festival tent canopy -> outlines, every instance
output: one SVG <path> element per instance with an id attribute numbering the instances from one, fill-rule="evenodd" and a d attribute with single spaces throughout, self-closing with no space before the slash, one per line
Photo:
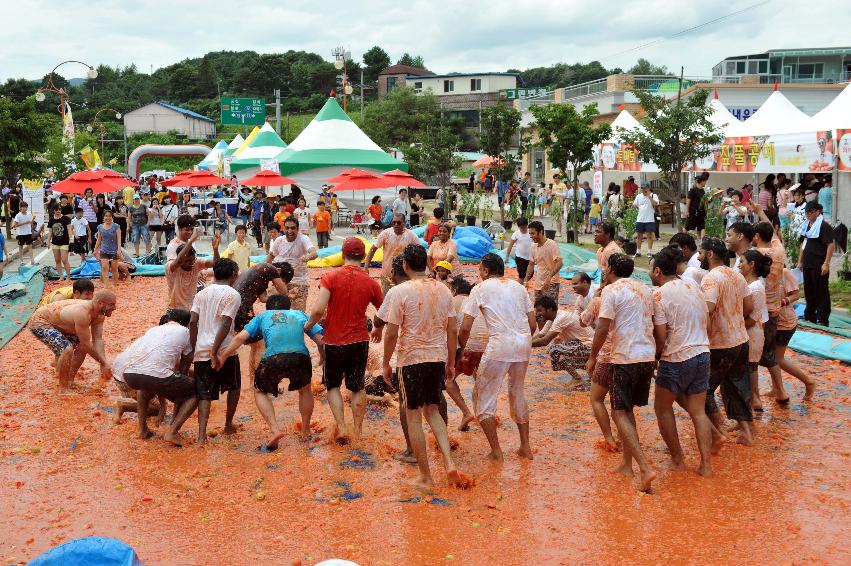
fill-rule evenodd
<path id="1" fill-rule="evenodd" d="M 752 116 L 743 122 L 742 132 L 739 136 L 764 136 L 788 134 L 815 131 L 811 117 L 800 110 L 795 106 L 779 91 L 774 91 L 769 97 Z"/>
<path id="2" fill-rule="evenodd" d="M 358 127 L 342 109 L 334 98 L 329 98 L 321 110 L 295 140 L 277 157 L 281 174 L 292 175 L 316 169 L 357 167 L 381 172 L 396 169 L 408 170 L 408 165 L 385 152 L 362 131 Z M 324 174 L 323 179 L 332 176 Z"/>
<path id="3" fill-rule="evenodd" d="M 230 165 L 231 171 L 236 172 L 252 167 L 259 167 L 262 161 L 275 159 L 287 145 L 272 127 L 269 123 L 265 123 L 255 136 L 247 141 L 247 146 L 243 148 L 235 155 L 236 159 Z"/>
<path id="4" fill-rule="evenodd" d="M 197 165 L 198 169 L 205 169 L 218 168 L 219 159 L 228 148 L 228 143 L 221 139 L 214 147 L 210 153 Z"/>
<path id="5" fill-rule="evenodd" d="M 851 83 L 838 94 L 830 104 L 812 117 L 813 130 L 822 131 L 838 129 L 851 129 Z"/>
<path id="6" fill-rule="evenodd" d="M 234 138 L 228 145 L 227 150 L 223 154 L 224 157 L 232 156 L 245 142 L 245 139 L 238 133 Z"/>
<path id="7" fill-rule="evenodd" d="M 714 97 L 710 102 L 709 105 L 713 112 L 708 117 L 709 121 L 719 128 L 723 132 L 726 137 L 738 137 L 744 135 L 744 126 L 742 122 L 735 117 L 717 97 L 717 90 Z"/>
<path id="8" fill-rule="evenodd" d="M 613 142 L 620 141 L 619 134 L 620 131 L 625 131 L 642 128 L 640 124 L 631 113 L 626 110 L 622 110 L 610 125 L 612 130 L 612 135 L 608 142 Z"/>

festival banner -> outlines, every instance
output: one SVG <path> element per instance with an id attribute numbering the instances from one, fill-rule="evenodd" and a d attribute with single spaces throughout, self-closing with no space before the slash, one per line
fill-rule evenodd
<path id="1" fill-rule="evenodd" d="M 102 167 L 102 162 L 98 151 L 88 146 L 88 145 L 80 150 L 80 156 L 88 170 L 94 170 Z"/>
<path id="2" fill-rule="evenodd" d="M 838 161 L 838 169 L 844 171 L 851 171 L 851 129 L 837 129 L 837 149 L 836 154 Z"/>
<path id="3" fill-rule="evenodd" d="M 37 227 L 41 227 L 45 221 L 45 209 L 44 196 L 45 192 L 42 185 L 39 181 L 36 186 L 31 186 L 26 182 L 22 191 L 21 198 L 29 204 L 29 213 L 32 214 L 36 222 Z"/>
<path id="4" fill-rule="evenodd" d="M 259 166 L 261 171 L 267 170 L 280 174 L 279 166 L 279 162 L 275 159 L 259 159 Z"/>
<path id="5" fill-rule="evenodd" d="M 800 133 L 768 136 L 751 136 L 726 138 L 723 144 L 713 149 L 712 154 L 694 163 L 696 171 L 778 173 L 830 172 L 833 168 L 834 162 L 833 136 L 830 131 Z"/>
<path id="6" fill-rule="evenodd" d="M 640 159 L 638 150 L 635 146 L 616 141 L 614 142 L 605 142 L 599 146 L 598 151 L 595 152 L 594 161 L 595 166 L 604 171 L 649 172 L 659 172 L 658 167 L 652 163 L 643 163 Z"/>

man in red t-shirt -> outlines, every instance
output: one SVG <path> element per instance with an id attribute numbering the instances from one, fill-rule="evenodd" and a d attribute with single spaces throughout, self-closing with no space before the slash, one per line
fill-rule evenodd
<path id="1" fill-rule="evenodd" d="M 638 190 L 638 185 L 635 181 L 634 176 L 629 176 L 624 183 L 624 195 L 627 197 L 635 197 Z"/>
<path id="2" fill-rule="evenodd" d="M 335 437 L 339 444 L 347 444 L 349 439 L 345 423 L 343 399 L 339 390 L 345 378 L 346 387 L 351 393 L 351 407 L 353 418 L 353 437 L 359 438 L 366 409 L 366 397 L 364 386 L 366 366 L 369 350 L 369 334 L 367 328 L 366 309 L 370 303 L 378 308 L 382 305 L 383 297 L 379 284 L 359 267 L 366 254 L 363 240 L 350 236 L 343 242 L 342 251 L 344 265 L 324 275 L 320 281 L 320 290 L 305 328 L 311 328 L 325 315 L 323 343 L 325 351 L 323 381 L 328 392 L 328 401 L 337 426 Z"/>

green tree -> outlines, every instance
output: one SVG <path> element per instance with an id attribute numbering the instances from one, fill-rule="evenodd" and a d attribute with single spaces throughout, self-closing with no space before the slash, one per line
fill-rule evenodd
<path id="1" fill-rule="evenodd" d="M 495 176 L 498 183 L 510 180 L 519 164 L 519 158 L 508 150 L 520 146 L 518 137 L 521 118 L 521 113 L 511 106 L 503 104 L 497 104 L 481 110 L 481 132 L 480 137 L 481 151 L 494 159 L 495 165 L 490 169 L 496 172 Z M 499 203 L 501 222 L 505 219 L 505 211 L 503 203 Z"/>
<path id="2" fill-rule="evenodd" d="M 69 152 L 69 148 L 62 136 L 61 125 L 57 120 L 52 126 L 48 145 L 43 157 L 50 169 L 54 179 L 63 179 L 75 171 L 87 169 L 79 153 L 86 145 L 100 152 L 99 132 L 89 133 L 83 128 L 77 128 L 74 139 L 73 150 Z M 104 159 L 103 154 L 100 159 Z"/>
<path id="3" fill-rule="evenodd" d="M 418 143 L 407 146 L 404 150 L 405 160 L 410 166 L 413 175 L 442 187 L 450 185 L 453 170 L 457 169 L 462 163 L 460 156 L 455 154 L 458 148 L 460 141 L 458 137 L 446 124 L 440 122 L 426 126 L 418 138 Z"/>
<path id="4" fill-rule="evenodd" d="M 530 110 L 535 120 L 531 127 L 537 128 L 539 143 L 545 149 L 552 165 L 558 168 L 565 174 L 572 171 L 572 183 L 574 187 L 573 210 L 579 211 L 578 177 L 582 172 L 590 170 L 593 164 L 593 149 L 611 135 L 611 126 L 605 123 L 594 126 L 595 118 L 598 114 L 596 103 L 591 103 L 578 110 L 571 104 L 551 104 L 531 107 Z M 570 216 L 574 234 L 578 234 L 576 213 Z"/>
<path id="5" fill-rule="evenodd" d="M 399 148 L 418 142 L 421 134 L 427 127 L 437 122 L 441 113 L 436 97 L 432 94 L 416 95 L 410 86 L 394 88 L 385 98 L 372 102 L 365 107 L 363 128 L 369 137 L 384 149 Z"/>
<path id="6" fill-rule="evenodd" d="M 206 98 L 218 97 L 218 78 L 211 61 L 205 56 L 199 65 L 198 78 L 198 82 L 196 92 L 199 97 Z"/>
<path id="7" fill-rule="evenodd" d="M 47 150 L 52 129 L 58 123 L 58 118 L 36 111 L 34 95 L 20 101 L 15 101 L 3 95 L 0 99 L 0 171 L 14 183 L 18 178 L 36 178 L 43 174 L 45 166 L 41 156 Z"/>
<path id="8" fill-rule="evenodd" d="M 706 103 L 709 91 L 702 90 L 695 93 L 686 100 L 678 99 L 672 100 L 641 90 L 632 91 L 640 102 L 645 114 L 641 121 L 643 128 L 620 132 L 619 135 L 623 141 L 636 147 L 643 162 L 653 162 L 659 167 L 662 179 L 668 188 L 668 197 L 678 202 L 683 193 L 681 184 L 683 168 L 690 167 L 697 160 L 710 155 L 712 147 L 720 144 L 725 139 L 722 131 L 708 119 L 713 110 Z M 679 224 L 679 215 L 674 213 L 675 222 Z"/>
<path id="9" fill-rule="evenodd" d="M 627 71 L 628 74 L 637 75 L 649 75 L 653 76 L 666 75 L 670 75 L 670 73 L 665 65 L 659 66 L 654 65 L 644 58 L 639 58 L 636 64 Z"/>
<path id="10" fill-rule="evenodd" d="M 411 66 L 415 67 L 424 68 L 424 61 L 422 56 L 413 56 L 406 52 L 398 61 L 397 64 Z"/>
<path id="11" fill-rule="evenodd" d="M 374 46 L 363 54 L 364 74 L 364 81 L 366 85 L 374 86 L 377 82 L 379 73 L 384 69 L 391 65 L 391 60 L 388 54 L 379 46 Z"/>

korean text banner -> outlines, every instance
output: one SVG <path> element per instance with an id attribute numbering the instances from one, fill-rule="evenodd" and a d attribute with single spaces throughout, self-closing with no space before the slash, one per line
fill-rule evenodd
<path id="1" fill-rule="evenodd" d="M 711 154 L 704 158 L 695 162 L 695 170 L 702 171 L 731 172 L 780 173 L 830 172 L 834 166 L 833 137 L 830 131 L 779 135 L 726 138 L 723 144 L 714 148 Z"/>
<path id="2" fill-rule="evenodd" d="M 837 132 L 837 147 L 838 169 L 845 171 L 851 171 L 851 129 L 839 129 Z"/>

